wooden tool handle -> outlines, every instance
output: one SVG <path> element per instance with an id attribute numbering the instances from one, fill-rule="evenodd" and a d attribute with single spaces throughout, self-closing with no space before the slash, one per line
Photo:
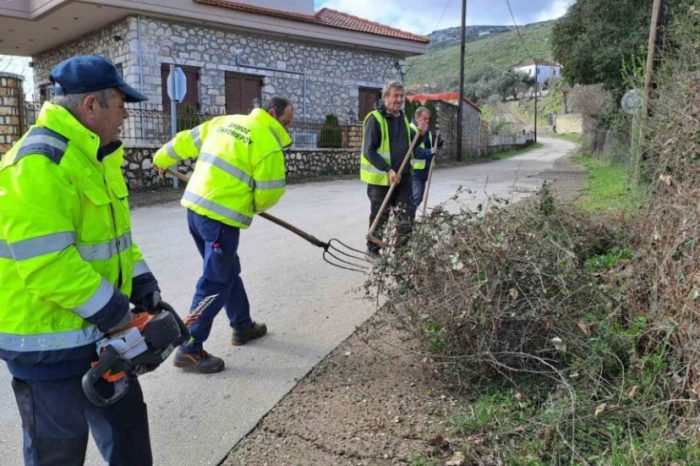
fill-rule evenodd
<path id="1" fill-rule="evenodd" d="M 374 238 L 374 232 L 378 225 L 382 215 L 388 204 L 390 198 L 393 192 L 397 185 L 397 183 L 391 183 L 390 187 L 374 220 L 368 232 L 367 237 L 370 238 Z M 400 166 L 398 174 L 401 175 L 409 159 L 414 147 L 421 136 L 419 131 L 417 132 L 406 153 Z"/>

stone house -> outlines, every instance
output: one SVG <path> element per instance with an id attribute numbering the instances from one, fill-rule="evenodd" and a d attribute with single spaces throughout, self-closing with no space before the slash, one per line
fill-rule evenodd
<path id="1" fill-rule="evenodd" d="M 430 100 L 435 103 L 437 115 L 437 126 L 445 142 L 440 153 L 440 157 L 445 160 L 457 160 L 457 125 L 459 92 L 442 93 L 409 95 L 407 99 L 411 101 L 417 101 L 424 103 Z M 488 133 L 483 131 L 481 116 L 481 109 L 474 103 L 465 97 L 463 101 L 462 118 L 462 159 L 481 156 L 484 148 L 488 143 Z"/>
<path id="2" fill-rule="evenodd" d="M 149 96 L 148 104 L 128 105 L 130 116 L 123 128 L 122 137 L 127 148 L 125 172 L 130 187 L 138 189 L 160 183 L 153 175 L 151 153 L 170 137 L 170 103 L 165 84 L 172 64 L 181 67 L 186 77 L 186 94 L 176 113 L 180 129 L 193 126 L 210 116 L 228 113 L 245 113 L 271 95 L 285 95 L 295 106 L 295 124 L 290 130 L 296 145 L 287 155 L 288 174 L 292 180 L 359 173 L 360 122 L 380 97 L 380 89 L 389 80 L 402 80 L 406 57 L 423 53 L 428 42 L 427 38 L 326 8 L 314 12 L 312 0 L 291 0 L 284 2 L 272 0 L 140 0 L 15 0 L 0 3 L 0 54 L 31 56 L 37 97 L 41 101 L 51 96 L 52 87 L 48 80 L 49 71 L 64 58 L 79 54 L 98 54 L 106 56 L 114 62 L 128 83 Z M 342 127 L 342 148 L 316 149 L 322 123 L 327 115 L 334 115 Z M 12 119 L 20 114 L 13 110 Z M 21 127 L 12 133 L 21 134 Z"/>
<path id="3" fill-rule="evenodd" d="M 100 54 L 108 57 L 118 66 L 127 82 L 147 94 L 150 105 L 167 112 L 171 103 L 164 86 L 171 64 L 181 66 L 187 78 L 187 92 L 181 106 L 193 113 L 215 114 L 247 112 L 267 96 L 279 93 L 292 99 L 298 120 L 322 122 L 327 114 L 334 114 L 342 124 L 361 120 L 377 99 L 378 92 L 386 81 L 401 78 L 405 57 L 423 53 L 427 38 L 326 8 L 314 12 L 312 0 L 275 1 L 271 0 L 171 0 L 167 2 L 124 0 L 21 0 L 0 5 L 0 53 L 32 56 L 35 83 L 40 100 L 50 96 L 49 71 L 60 61 L 75 54 Z"/>

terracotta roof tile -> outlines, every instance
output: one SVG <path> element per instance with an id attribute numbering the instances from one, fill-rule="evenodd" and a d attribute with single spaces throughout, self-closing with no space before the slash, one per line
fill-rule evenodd
<path id="1" fill-rule="evenodd" d="M 414 34 L 354 16 L 336 10 L 324 8 L 317 12 L 315 16 L 325 25 L 345 29 L 369 33 L 377 35 L 386 36 L 423 43 L 430 43 L 427 37 Z"/>
<path id="2" fill-rule="evenodd" d="M 405 98 L 412 102 L 417 100 L 423 103 L 429 100 L 436 101 L 459 101 L 459 92 L 443 92 L 445 93 L 423 94 L 409 95 Z M 481 110 L 479 106 L 467 98 L 463 96 L 463 101 L 481 113 Z"/>
<path id="3" fill-rule="evenodd" d="M 394 38 L 427 44 L 430 40 L 426 37 L 414 34 L 328 8 L 321 9 L 314 15 L 307 15 L 269 8 L 261 7 L 225 0 L 194 0 L 196 3 L 239 11 L 320 25 L 336 28 Z"/>

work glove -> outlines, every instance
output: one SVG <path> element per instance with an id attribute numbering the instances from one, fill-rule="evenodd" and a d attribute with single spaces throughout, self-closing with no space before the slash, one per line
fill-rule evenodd
<path id="1" fill-rule="evenodd" d="M 147 312 L 150 314 L 154 314 L 166 308 L 166 307 L 172 309 L 170 305 L 161 300 L 161 296 L 159 291 L 155 291 L 145 295 L 134 303 L 134 307 L 133 312 L 138 313 L 143 312 Z"/>
<path id="2" fill-rule="evenodd" d="M 431 148 L 430 150 L 430 154 L 434 156 L 437 152 L 437 148 Z"/>

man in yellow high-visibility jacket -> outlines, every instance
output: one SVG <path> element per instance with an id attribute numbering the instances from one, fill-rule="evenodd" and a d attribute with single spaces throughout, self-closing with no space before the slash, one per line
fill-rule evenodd
<path id="1" fill-rule="evenodd" d="M 391 81 L 385 85 L 382 91 L 382 100 L 374 111 L 370 112 L 365 118 L 363 129 L 362 151 L 360 158 L 360 179 L 367 184 L 367 194 L 371 204 L 369 221 L 370 227 L 375 219 L 391 185 L 396 185 L 388 204 L 395 211 L 399 219 L 398 232 L 399 246 L 407 241 L 412 228 L 412 215 L 413 211 L 411 165 L 406 164 L 402 173 L 397 173 L 415 135 L 403 111 L 405 93 L 403 84 L 397 81 Z M 383 228 L 389 216 L 388 208 L 382 213 L 376 235 L 381 238 Z M 367 241 L 368 254 L 375 256 L 379 254 L 380 247 L 371 241 Z M 421 134 L 427 128 L 419 127 Z"/>
<path id="2" fill-rule="evenodd" d="M 131 322 L 129 301 L 154 310 L 160 297 L 158 284 L 132 240 L 127 189 L 121 170 L 124 149 L 118 139 L 122 123 L 128 116 L 123 103 L 147 100 L 143 95 L 126 84 L 110 61 L 100 56 L 77 56 L 59 63 L 50 74 L 55 97 L 44 104 L 34 126 L 3 156 L 0 167 L 0 357 L 6 361 L 13 378 L 12 385 L 22 419 L 25 464 L 30 465 L 84 464 L 89 429 L 105 461 L 112 465 L 152 465 L 146 405 L 138 382 L 134 377 L 124 398 L 108 407 L 93 406 L 82 391 L 81 378 L 97 358 L 96 342 L 109 332 Z M 100 378 L 95 388 L 109 397 L 111 384 Z"/>
<path id="3" fill-rule="evenodd" d="M 191 307 L 194 311 L 207 296 L 217 296 L 202 312 L 190 314 L 186 322 L 190 328 L 191 338 L 179 348 L 173 363 L 184 370 L 199 373 L 213 373 L 223 370 L 225 361 L 204 351 L 203 346 L 210 333 L 213 320 L 223 306 L 233 329 L 232 344 L 240 346 L 267 333 L 267 327 L 251 320 L 249 303 L 240 273 L 241 269 L 237 252 L 240 230 L 249 227 L 255 213 L 265 211 L 277 203 L 286 190 L 286 173 L 283 149 L 292 143 L 286 129 L 293 117 L 293 107 L 286 98 L 272 97 L 261 108 L 255 109 L 248 115 L 228 115 L 215 118 L 192 129 L 180 132 L 155 154 L 154 163 L 162 171 L 181 160 L 197 158 L 197 162 L 180 203 L 187 208 L 189 230 L 204 261 L 203 273 L 198 281 Z"/>

